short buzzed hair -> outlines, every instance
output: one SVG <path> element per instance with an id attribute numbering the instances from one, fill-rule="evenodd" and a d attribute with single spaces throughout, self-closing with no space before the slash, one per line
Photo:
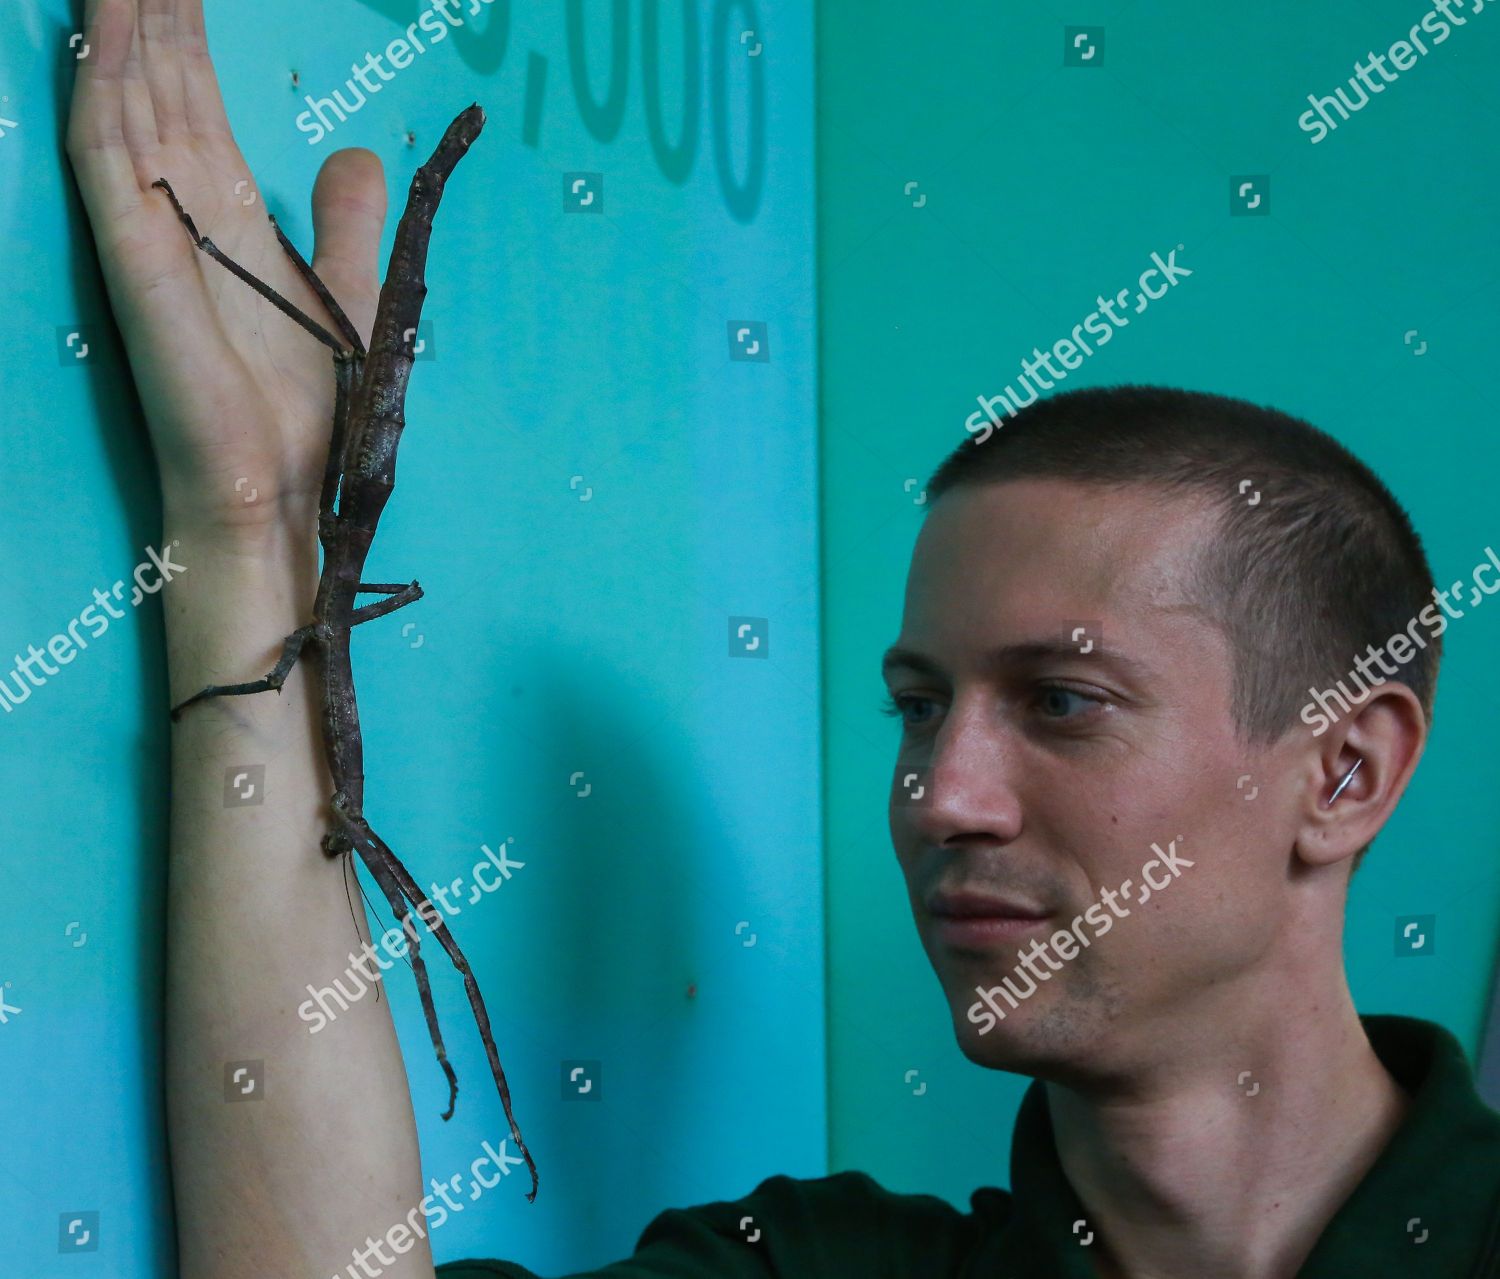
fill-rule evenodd
<path id="1" fill-rule="evenodd" d="M 1223 628 L 1235 659 L 1231 701 L 1237 733 L 1247 743 L 1272 743 L 1296 723 L 1311 689 L 1331 688 L 1372 645 L 1379 648 L 1433 602 L 1434 583 L 1426 555 L 1407 514 L 1375 473 L 1335 439 L 1304 420 L 1236 398 L 1166 387 L 1125 385 L 1075 390 L 1041 399 L 959 444 L 926 483 L 929 502 L 957 487 L 1024 479 L 1058 479 L 1108 487 L 1146 487 L 1171 496 L 1204 498 L 1219 515 L 1215 536 L 1204 546 L 1187 589 L 1191 598 Z M 1410 687 L 1431 721 L 1442 645 L 1434 635 L 1389 677 Z"/>

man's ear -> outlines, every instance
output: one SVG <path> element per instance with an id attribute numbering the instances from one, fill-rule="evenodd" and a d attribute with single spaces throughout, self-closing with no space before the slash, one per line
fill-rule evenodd
<path id="1" fill-rule="evenodd" d="M 1389 679 L 1373 688 L 1325 738 L 1310 740 L 1307 757 L 1307 784 L 1302 800 L 1302 819 L 1295 843 L 1295 852 L 1306 865 L 1322 867 L 1351 857 L 1375 838 L 1398 803 L 1426 745 L 1427 717 L 1417 696 L 1404 684 Z"/>

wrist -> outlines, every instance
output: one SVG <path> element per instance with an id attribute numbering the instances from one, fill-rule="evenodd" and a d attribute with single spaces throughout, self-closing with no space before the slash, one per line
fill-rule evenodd
<path id="1" fill-rule="evenodd" d="M 163 476 L 161 482 L 163 522 L 175 537 L 183 531 L 224 557 L 261 554 L 310 540 L 315 546 L 320 514 L 317 496 L 299 491 L 271 494 L 247 489 L 244 495 L 252 501 L 227 500 L 212 486 L 200 481 L 194 489 Z"/>
<path id="2" fill-rule="evenodd" d="M 256 537 L 176 523 L 168 516 L 164 521 L 162 545 L 181 569 L 161 590 L 170 668 L 175 678 L 180 672 L 196 679 L 200 666 L 237 662 L 310 621 L 319 581 L 319 550 L 315 535 L 266 530 Z"/>
<path id="3" fill-rule="evenodd" d="M 264 587 L 270 589 L 316 585 L 320 552 L 315 519 L 306 524 L 273 522 L 252 526 L 231 526 L 203 523 L 183 516 L 168 506 L 163 515 L 162 546 L 172 546 L 175 559 L 184 562 L 190 560 L 210 572 L 197 574 L 195 588 L 211 575 L 240 587 Z"/>

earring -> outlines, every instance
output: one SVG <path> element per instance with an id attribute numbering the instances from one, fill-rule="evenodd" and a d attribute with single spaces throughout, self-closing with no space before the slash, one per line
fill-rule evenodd
<path id="1" fill-rule="evenodd" d="M 1324 806 L 1331 806 L 1348 784 L 1363 762 L 1363 757 L 1360 757 L 1353 766 L 1340 781 Z"/>

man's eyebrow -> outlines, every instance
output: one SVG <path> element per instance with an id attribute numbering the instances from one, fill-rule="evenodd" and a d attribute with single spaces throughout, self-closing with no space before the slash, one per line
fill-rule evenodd
<path id="1" fill-rule="evenodd" d="M 1141 681 L 1149 681 L 1156 675 L 1152 667 L 1095 639 L 1088 654 L 1083 653 L 1081 644 L 1090 642 L 1087 637 L 1079 644 L 1061 640 L 1032 641 L 995 647 L 986 654 L 982 664 L 987 670 L 994 672 L 1085 656 L 1100 660 Z M 888 678 L 893 669 L 902 668 L 941 678 L 945 673 L 936 661 L 917 650 L 894 645 L 886 650 L 882 660 L 882 675 Z"/>

